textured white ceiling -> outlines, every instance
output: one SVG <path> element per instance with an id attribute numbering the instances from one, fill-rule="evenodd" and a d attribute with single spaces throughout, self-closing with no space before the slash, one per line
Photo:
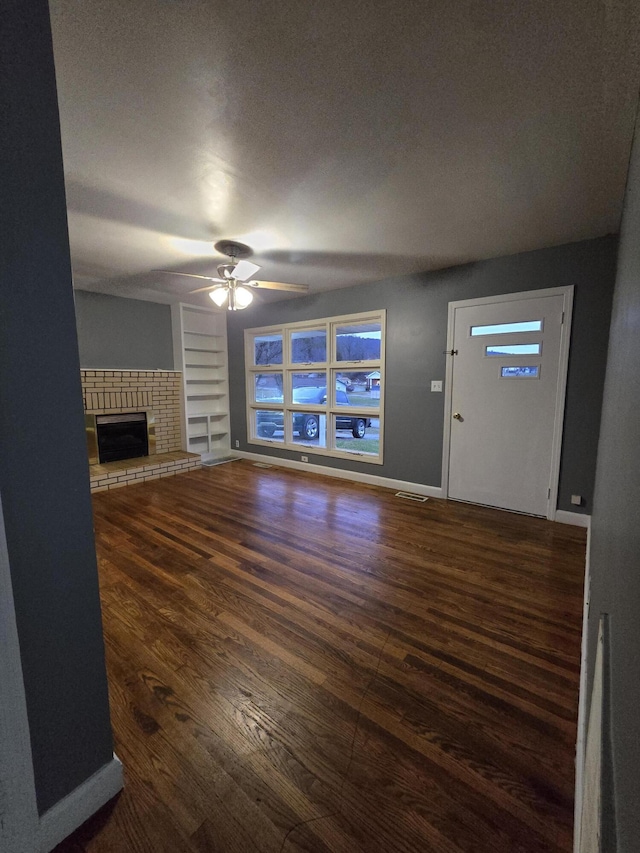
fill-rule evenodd
<path id="1" fill-rule="evenodd" d="M 212 275 L 220 259 L 211 246 L 219 238 L 235 238 L 252 245 L 264 279 L 304 283 L 317 291 L 593 237 L 618 230 L 639 81 L 640 5 L 634 0 L 324 0 L 314 3 L 295 0 L 50 0 L 61 119 L 75 287 L 166 302 L 181 299 L 208 304 L 207 296 L 187 297 L 198 281 L 152 273 L 159 267 Z M 282 294 L 261 294 L 260 299 L 282 298 Z"/>

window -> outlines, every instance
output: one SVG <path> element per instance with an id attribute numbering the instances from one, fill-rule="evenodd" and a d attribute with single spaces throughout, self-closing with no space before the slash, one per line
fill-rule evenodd
<path id="1" fill-rule="evenodd" d="M 511 355 L 515 356 L 526 355 L 539 355 L 541 352 L 541 343 L 528 343 L 526 344 L 496 345 L 486 345 L 485 352 L 487 356 L 500 356 L 502 357 Z"/>
<path id="2" fill-rule="evenodd" d="M 359 322 L 359 323 L 337 325 L 335 329 L 335 343 L 336 361 L 340 362 L 349 361 L 355 361 L 380 360 L 382 333 L 382 327 L 380 322 L 376 323 Z"/>
<path id="3" fill-rule="evenodd" d="M 379 464 L 382 460 L 385 311 L 367 313 L 245 331 L 245 344 L 247 387 L 247 417 L 249 441 L 255 444 L 277 445 L 294 451 L 307 450 L 319 454 L 353 458 Z"/>
<path id="4" fill-rule="evenodd" d="M 504 323 L 491 325 L 475 326 L 471 326 L 471 336 L 478 336 L 513 333 L 542 331 L 542 320 L 536 320 L 534 321 L 527 321 Z"/>
<path id="5" fill-rule="evenodd" d="M 501 378 L 539 378 L 540 374 L 540 365 L 530 365 L 528 366 L 503 366 L 501 369 Z"/>
<path id="6" fill-rule="evenodd" d="M 327 334 L 324 328 L 291 332 L 291 361 L 294 363 L 306 363 L 326 362 L 326 346 Z"/>
<path id="7" fill-rule="evenodd" d="M 261 365 L 282 364 L 283 360 L 283 338 L 281 333 L 268 335 L 256 336 L 254 339 L 253 354 L 252 361 L 254 365 Z"/>

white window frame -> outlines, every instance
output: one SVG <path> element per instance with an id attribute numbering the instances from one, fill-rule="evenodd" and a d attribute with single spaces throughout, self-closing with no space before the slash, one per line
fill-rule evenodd
<path id="1" fill-rule="evenodd" d="M 249 329 L 244 330 L 245 354 L 247 439 L 249 444 L 278 448 L 303 454 L 321 455 L 373 464 L 383 464 L 385 366 L 386 309 Z M 354 361 L 337 361 L 336 330 L 344 325 L 357 325 L 379 322 L 381 335 L 380 359 Z M 335 377 L 339 372 L 380 372 L 380 397 L 378 406 L 337 406 Z M 336 431 L 332 427 L 335 416 L 349 416 L 379 420 L 379 449 L 376 455 L 361 451 L 336 448 Z M 307 372 L 326 372 L 327 401 L 325 405 L 292 403 L 292 374 Z M 292 416 L 297 410 L 326 416 L 326 446 L 315 446 L 294 441 Z M 305 331 L 326 331 L 326 360 L 319 362 L 292 362 L 292 334 Z M 282 364 L 258 365 L 254 363 L 254 338 L 269 335 L 281 335 L 283 344 Z M 281 374 L 283 378 L 283 403 L 255 402 L 255 374 Z M 255 415 L 256 410 L 265 411 L 271 410 L 284 413 L 284 440 L 277 440 L 257 434 Z"/>

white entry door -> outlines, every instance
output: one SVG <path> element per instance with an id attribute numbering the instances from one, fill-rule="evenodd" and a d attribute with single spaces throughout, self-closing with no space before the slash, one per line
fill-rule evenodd
<path id="1" fill-rule="evenodd" d="M 555 509 L 563 412 L 572 288 L 546 290 L 450 304 L 449 348 L 454 352 L 448 358 L 448 427 L 445 431 L 445 453 L 448 434 L 448 494 L 450 498 L 543 516 L 552 515 Z"/>

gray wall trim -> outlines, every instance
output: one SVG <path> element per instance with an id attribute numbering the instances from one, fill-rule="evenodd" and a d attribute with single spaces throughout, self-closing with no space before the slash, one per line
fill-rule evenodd
<path id="1" fill-rule="evenodd" d="M 0 502 L 0 734 L 0 849 L 9 853 L 33 853 L 38 829 L 38 818 L 26 702 L 14 605 L 13 594 L 1 501 Z"/>

